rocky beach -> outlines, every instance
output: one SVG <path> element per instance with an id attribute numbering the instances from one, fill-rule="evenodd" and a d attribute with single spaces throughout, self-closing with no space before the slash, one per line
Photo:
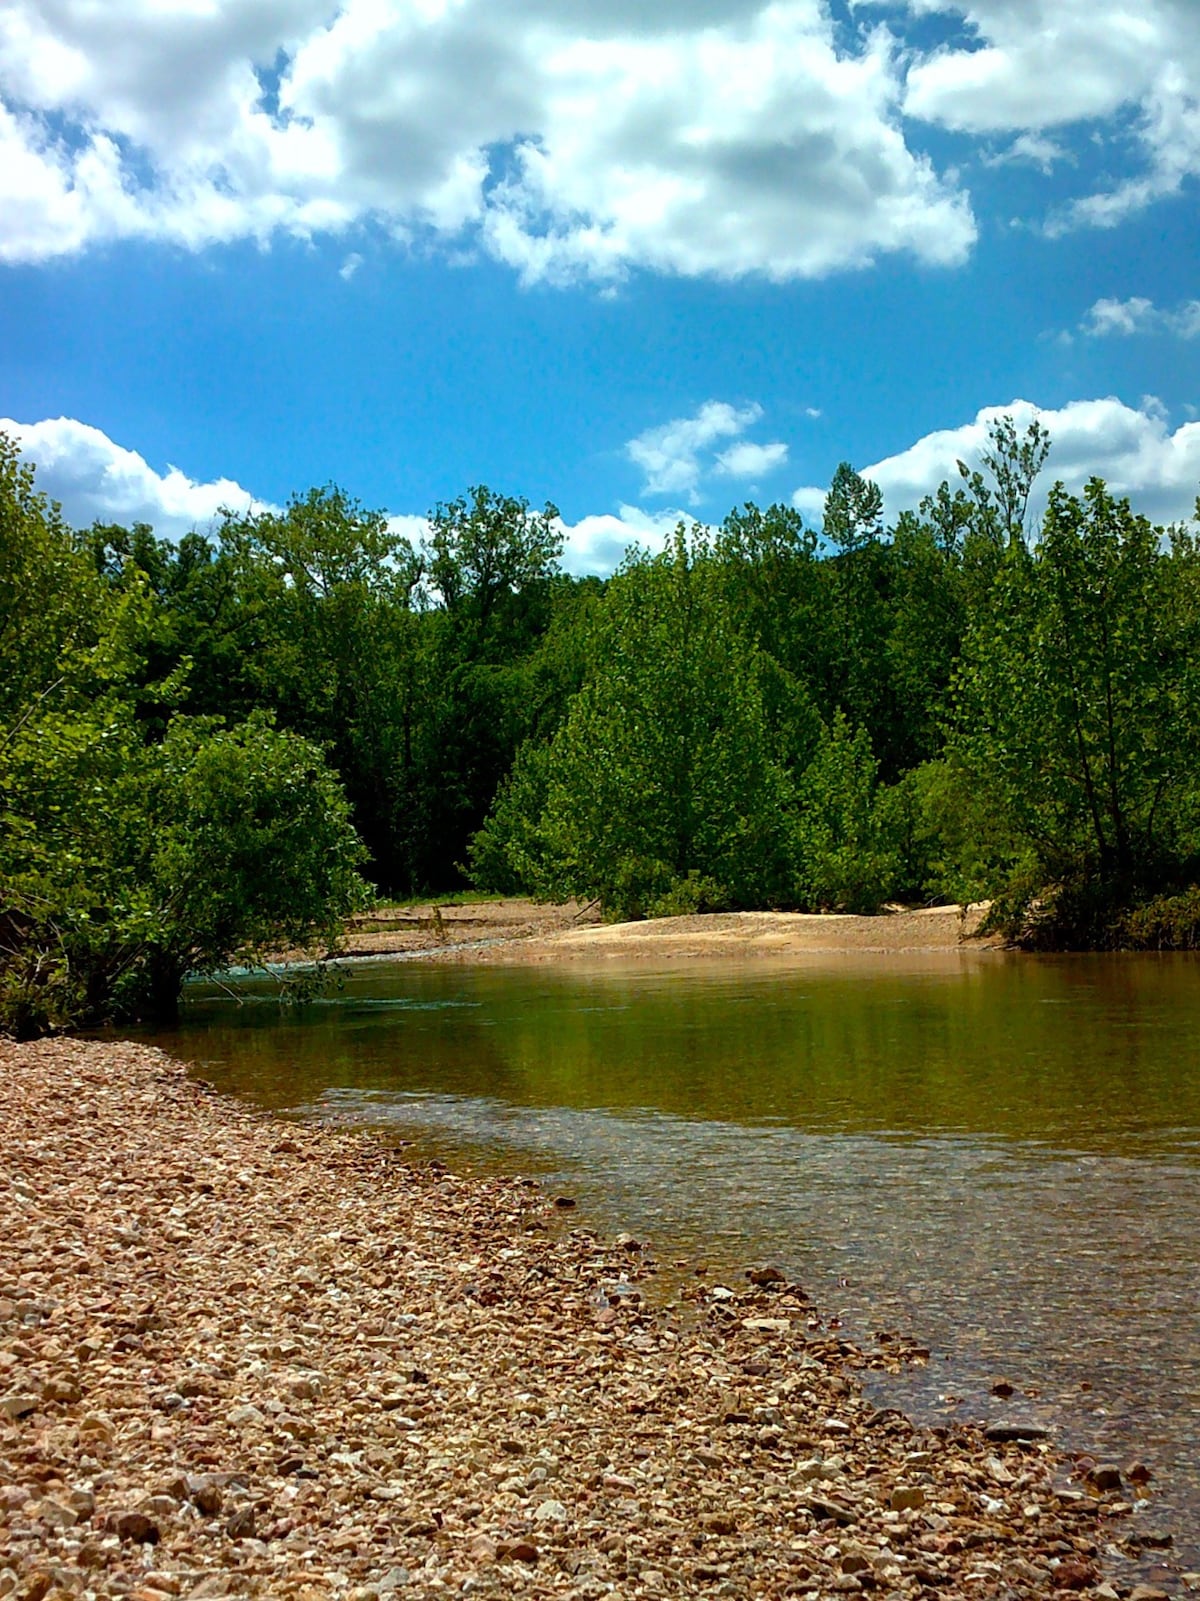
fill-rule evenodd
<path id="1" fill-rule="evenodd" d="M 864 1398 L 859 1372 L 927 1356 L 894 1338 L 861 1353 L 822 1324 L 801 1288 L 762 1263 L 722 1284 L 656 1262 L 651 1241 L 596 1236 L 565 1197 L 513 1178 L 457 1177 L 359 1132 L 275 1120 L 213 1090 L 149 1046 L 55 1040 L 0 1047 L 0 1596 L 22 1601 L 126 1595 L 136 1601 L 251 1595 L 372 1601 L 434 1593 L 571 1597 L 921 1595 L 981 1598 L 1079 1594 L 1144 1601 L 1170 1591 L 1131 1581 L 1124 1560 L 1137 1554 L 1130 1506 L 1146 1475 L 1136 1464 L 1070 1460 L 1023 1426 L 921 1429 Z"/>

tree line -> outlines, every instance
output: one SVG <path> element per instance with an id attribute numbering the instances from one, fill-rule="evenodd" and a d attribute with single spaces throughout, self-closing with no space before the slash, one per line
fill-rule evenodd
<path id="1" fill-rule="evenodd" d="M 331 940 L 346 915 L 370 899 L 462 888 L 599 901 L 610 918 L 736 908 L 874 911 L 891 902 L 991 900 L 993 925 L 1027 944 L 1194 946 L 1200 926 L 1200 549 L 1194 527 L 1156 528 L 1094 479 L 1078 497 L 1056 484 L 1035 527 L 1028 506 L 1050 442 L 1036 422 L 1022 435 L 1004 418 L 981 463 L 886 526 L 879 489 L 844 464 L 833 477 L 819 535 L 791 507 L 742 505 L 717 528 L 681 526 L 661 554 L 633 551 L 610 581 L 567 576 L 558 511 L 481 487 L 435 508 L 419 545 L 334 486 L 311 490 L 279 512 L 223 513 L 211 531 L 164 541 L 147 525 L 69 528 L 11 442 L 0 439 L 0 1022 L 24 1032 L 81 1020 L 164 1015 L 187 975 Z"/>

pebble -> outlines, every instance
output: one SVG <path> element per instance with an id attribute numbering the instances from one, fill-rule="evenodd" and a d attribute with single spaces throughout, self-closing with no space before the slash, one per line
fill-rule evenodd
<path id="1" fill-rule="evenodd" d="M 928 1358 L 898 1339 L 871 1355 L 818 1328 L 803 1293 L 769 1265 L 751 1269 L 739 1286 L 691 1284 L 685 1314 L 660 1304 L 644 1242 L 570 1229 L 569 1207 L 518 1179 L 458 1179 L 439 1164 L 413 1165 L 368 1134 L 275 1120 L 202 1087 L 150 1046 L 57 1040 L 19 1047 L 0 1043 L 0 1126 L 22 1131 L 0 1147 L 0 1195 L 14 1195 L 0 1249 L 0 1601 L 241 1601 L 386 1601 L 396 1592 L 593 1601 L 609 1595 L 763 1597 L 933 1591 L 979 1601 L 1046 1596 L 1053 1559 L 1062 1578 L 1083 1576 L 1089 1553 L 1122 1539 L 1122 1501 L 1057 1498 L 1058 1461 L 1038 1428 L 896 1428 L 862 1401 L 860 1373 Z M 1019 1507 L 1001 1493 L 1019 1482 Z"/>

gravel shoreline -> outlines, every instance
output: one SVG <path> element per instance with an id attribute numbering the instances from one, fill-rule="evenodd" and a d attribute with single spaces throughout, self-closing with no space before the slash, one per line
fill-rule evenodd
<path id="1" fill-rule="evenodd" d="M 873 1411 L 854 1379 L 868 1358 L 811 1327 L 804 1293 L 766 1270 L 738 1283 L 698 1287 L 687 1317 L 648 1304 L 654 1261 L 636 1240 L 599 1240 L 533 1184 L 412 1166 L 368 1135 L 281 1122 L 214 1093 L 151 1047 L 58 1040 L 0 1047 L 0 1595 L 23 1601 L 114 1595 L 141 1601 L 256 1595 L 358 1601 L 440 1593 L 571 1597 L 917 1595 L 985 1597 L 1128 1593 L 1104 1581 L 1103 1557 L 1128 1527 L 1124 1485 L 1111 1469 L 1075 1483 L 1046 1440 L 995 1441 L 967 1429 L 916 1430 L 897 1413 Z"/>

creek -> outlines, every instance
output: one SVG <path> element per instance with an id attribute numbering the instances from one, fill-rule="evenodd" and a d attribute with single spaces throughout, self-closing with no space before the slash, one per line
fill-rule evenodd
<path id="1" fill-rule="evenodd" d="M 1140 1458 L 1154 1471 L 1153 1493 L 1133 1525 L 1174 1532 L 1173 1562 L 1200 1568 L 1200 963 L 1186 957 L 1023 958 L 993 953 L 909 958 L 826 957 L 799 964 L 681 962 L 669 968 L 468 966 L 376 960 L 348 966 L 343 990 L 296 1010 L 281 1010 L 268 987 L 250 983 L 239 1005 L 214 988 L 192 986 L 178 1032 L 153 1038 L 224 1089 L 279 1112 L 364 1125 L 414 1143 L 413 1159 L 528 1174 L 577 1199 L 579 1225 L 643 1236 L 678 1280 L 706 1267 L 709 1284 L 767 1262 L 802 1282 L 827 1326 L 869 1343 L 878 1331 L 897 1331 L 931 1348 L 930 1361 L 874 1388 L 922 1422 L 1019 1417 L 1046 1422 L 1061 1445 L 1125 1465 Z M 1003 1401 L 990 1392 L 999 1378 L 1015 1387 Z"/>

